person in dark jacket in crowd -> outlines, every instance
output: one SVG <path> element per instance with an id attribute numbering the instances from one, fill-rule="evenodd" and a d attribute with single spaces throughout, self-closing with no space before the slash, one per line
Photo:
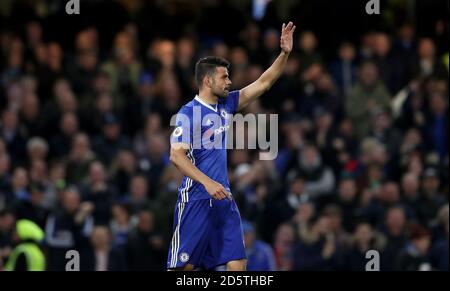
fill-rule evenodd
<path id="1" fill-rule="evenodd" d="M 94 210 L 93 204 L 89 202 L 85 202 L 81 203 L 80 194 L 76 188 L 67 188 L 62 195 L 61 208 L 50 214 L 48 218 L 45 230 L 46 236 L 46 243 L 48 248 L 49 264 L 49 270 L 65 270 L 65 266 L 67 262 L 65 256 L 68 250 L 78 250 L 81 254 L 87 246 L 88 242 L 88 238 L 92 231 L 94 224 L 93 219 L 91 215 Z"/>
<path id="2" fill-rule="evenodd" d="M 410 230 L 409 241 L 405 249 L 400 252 L 397 259 L 395 263 L 395 270 L 404 271 L 431 271 L 432 267 L 431 262 L 429 256 L 429 252 L 431 240 L 431 235 L 429 231 L 423 227 L 419 225 L 413 225 Z"/>
<path id="3" fill-rule="evenodd" d="M 93 228 L 90 238 L 90 247 L 81 257 L 81 271 L 125 271 L 127 270 L 125 254 L 121 248 L 112 248 L 112 240 L 111 233 L 108 227 L 104 226 L 97 226 Z"/>
<path id="4" fill-rule="evenodd" d="M 140 271 L 159 270 L 163 270 L 166 253 L 162 236 L 157 233 L 155 228 L 154 213 L 149 210 L 142 210 L 138 215 L 138 223 L 136 228 L 130 234 L 126 248 L 129 271 Z"/>

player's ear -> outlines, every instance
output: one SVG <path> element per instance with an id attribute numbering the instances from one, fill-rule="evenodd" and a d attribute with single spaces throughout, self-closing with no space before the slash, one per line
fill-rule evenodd
<path id="1" fill-rule="evenodd" d="M 212 81 L 210 76 L 207 73 L 204 78 L 204 82 L 203 84 L 209 88 L 211 88 Z"/>

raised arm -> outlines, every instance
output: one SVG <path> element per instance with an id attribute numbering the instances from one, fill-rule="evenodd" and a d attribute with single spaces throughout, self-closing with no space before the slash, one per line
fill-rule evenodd
<path id="1" fill-rule="evenodd" d="M 286 26 L 283 22 L 281 33 L 280 42 L 281 51 L 279 55 L 271 66 L 254 82 L 244 88 L 240 90 L 240 95 L 239 99 L 238 110 L 240 110 L 252 102 L 266 91 L 269 90 L 282 73 L 286 64 L 288 58 L 293 46 L 293 34 L 295 30 L 296 26 L 290 21 Z"/>

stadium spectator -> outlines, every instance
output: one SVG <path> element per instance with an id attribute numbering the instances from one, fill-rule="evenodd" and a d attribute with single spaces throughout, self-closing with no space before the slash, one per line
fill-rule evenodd
<path id="1" fill-rule="evenodd" d="M 49 215 L 45 229 L 46 241 L 48 248 L 48 270 L 65 270 L 66 262 L 65 255 L 68 250 L 76 250 L 81 253 L 87 248 L 88 240 L 94 226 L 94 222 L 91 214 L 94 210 L 94 206 L 89 202 L 85 202 L 81 203 L 80 195 L 77 189 L 73 188 L 69 188 L 64 192 L 60 202 L 61 208 L 59 208 Z"/>
<path id="2" fill-rule="evenodd" d="M 386 242 L 384 236 L 379 233 L 371 227 L 372 226 L 368 223 L 363 222 L 356 225 L 349 248 L 345 254 L 345 258 L 344 269 L 354 271 L 365 271 L 367 262 L 366 253 L 370 250 L 376 250 L 380 255 L 380 257 L 384 256 L 383 251 Z"/>
<path id="3" fill-rule="evenodd" d="M 129 270 L 134 271 L 159 270 L 163 270 L 166 253 L 164 243 L 161 236 L 155 229 L 154 212 L 147 210 L 142 210 L 138 215 L 138 222 L 136 228 L 131 232 L 129 237 L 126 251 L 127 253 L 128 264 Z"/>
<path id="4" fill-rule="evenodd" d="M 107 226 L 97 226 L 93 228 L 90 238 L 91 247 L 80 257 L 80 261 L 82 262 L 80 270 L 85 271 L 127 271 L 126 261 L 123 250 L 114 248 L 111 245 L 111 232 Z"/>
<path id="5" fill-rule="evenodd" d="M 244 237 L 246 249 L 247 259 L 247 271 L 276 271 L 275 260 L 274 255 L 271 246 L 259 240 L 255 237 L 255 231 L 253 226 L 247 221 L 243 221 L 243 227 Z"/>
<path id="6" fill-rule="evenodd" d="M 81 186 L 82 200 L 92 203 L 94 210 L 92 213 L 95 225 L 105 225 L 109 224 L 111 216 L 111 208 L 114 201 L 118 197 L 117 190 L 109 183 L 108 183 L 104 167 L 101 162 L 96 161 L 90 164 L 88 180 Z"/>
<path id="7" fill-rule="evenodd" d="M 351 120 L 356 136 L 361 139 L 367 136 L 370 128 L 370 115 L 376 108 L 387 110 L 389 107 L 390 96 L 383 82 L 379 78 L 378 70 L 375 64 L 369 60 L 360 65 L 358 75 L 358 80 L 347 97 L 345 105 L 346 113 Z"/>
<path id="8" fill-rule="evenodd" d="M 432 267 L 431 262 L 429 256 L 429 251 L 431 240 L 431 234 L 427 230 L 420 226 L 414 225 L 410 231 L 411 232 L 409 237 L 410 241 L 406 247 L 398 256 L 395 269 L 403 271 L 431 271 Z"/>

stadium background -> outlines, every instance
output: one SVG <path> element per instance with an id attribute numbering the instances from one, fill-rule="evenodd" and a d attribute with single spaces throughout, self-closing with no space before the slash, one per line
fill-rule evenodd
<path id="1" fill-rule="evenodd" d="M 448 36 L 448 1 L 381 1 L 381 15 L 367 15 L 364 8 L 367 1 L 225 1 L 205 0 L 139 1 L 81 1 L 81 15 L 67 15 L 64 11 L 65 1 L 47 0 L 11 0 L 0 2 L 0 266 L 6 262 L 13 246 L 12 231 L 15 220 L 25 218 L 34 221 L 46 231 L 44 249 L 49 270 L 65 270 L 65 251 L 72 249 L 80 251 L 82 270 L 163 270 L 171 237 L 172 217 L 180 175 L 168 161 L 170 117 L 196 93 L 192 69 L 199 56 L 221 55 L 231 61 L 231 76 L 234 88 L 241 88 L 258 77 L 279 52 L 279 30 L 283 21 L 292 20 L 297 25 L 294 48 L 283 75 L 270 91 L 246 109 L 245 113 L 277 113 L 280 117 L 279 155 L 275 161 L 259 161 L 257 151 L 229 150 L 229 177 L 243 218 L 249 257 L 249 270 L 363 270 L 366 262 L 365 251 L 375 249 L 381 253 L 381 270 L 448 270 Z"/>

